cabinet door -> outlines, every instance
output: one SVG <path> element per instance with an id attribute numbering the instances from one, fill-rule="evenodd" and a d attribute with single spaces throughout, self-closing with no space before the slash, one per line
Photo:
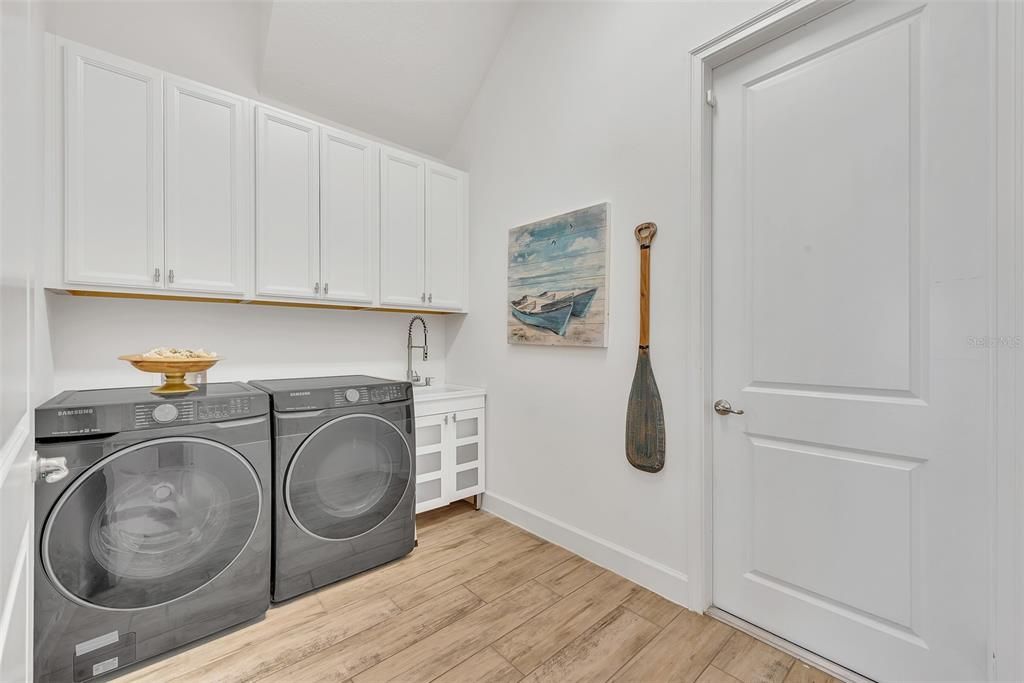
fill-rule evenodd
<path id="1" fill-rule="evenodd" d="M 344 132 L 325 128 L 321 132 L 321 183 L 320 196 L 321 210 L 320 235 L 322 294 L 324 299 L 348 303 L 371 304 L 375 302 L 378 278 L 379 192 L 379 153 L 377 144 Z"/>
<path id="2" fill-rule="evenodd" d="M 256 166 L 257 226 L 257 294 L 297 298 L 318 298 L 320 291 L 319 223 L 319 126 L 313 122 L 259 105 L 257 109 L 257 162 Z"/>
<path id="3" fill-rule="evenodd" d="M 252 219 L 250 210 L 252 180 L 251 151 L 252 147 L 250 106 L 247 100 L 215 89 L 175 78 L 166 78 L 165 85 L 165 261 L 167 288 L 190 291 L 243 294 L 250 288 Z"/>
<path id="4" fill-rule="evenodd" d="M 161 72 L 81 46 L 68 44 L 64 45 L 66 174 L 65 279 L 70 283 L 100 284 L 145 288 L 163 288 L 162 109 Z"/>
<path id="5" fill-rule="evenodd" d="M 424 196 L 425 162 L 419 158 L 391 148 L 381 147 L 381 304 L 422 308 L 426 298 L 424 274 Z"/>
<path id="6" fill-rule="evenodd" d="M 449 471 L 451 495 L 449 500 L 458 500 L 484 491 L 484 450 L 485 440 L 484 409 L 453 412 L 450 428 L 451 449 L 451 467 Z"/>
<path id="7" fill-rule="evenodd" d="M 433 415 L 417 418 L 415 422 L 416 426 L 416 514 L 450 503 L 450 492 L 446 489 L 445 470 L 449 438 L 447 438 L 449 415 Z"/>
<path id="8" fill-rule="evenodd" d="M 467 241 L 465 198 L 466 175 L 459 171 L 436 164 L 428 164 L 426 179 L 426 202 L 425 225 L 427 306 L 447 310 L 463 310 L 465 303 L 465 293 L 467 270 Z"/>

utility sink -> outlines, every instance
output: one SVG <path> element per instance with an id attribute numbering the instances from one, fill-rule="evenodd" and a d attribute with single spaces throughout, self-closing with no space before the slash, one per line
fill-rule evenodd
<path id="1" fill-rule="evenodd" d="M 445 398 L 452 398 L 456 397 L 481 395 L 485 393 L 484 389 L 470 386 L 446 384 L 438 384 L 440 385 L 422 386 L 414 386 L 414 400 L 431 400 Z"/>

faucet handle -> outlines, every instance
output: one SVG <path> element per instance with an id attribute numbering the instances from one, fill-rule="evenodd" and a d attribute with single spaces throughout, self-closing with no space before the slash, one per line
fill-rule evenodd
<path id="1" fill-rule="evenodd" d="M 432 383 L 435 378 L 431 376 L 425 376 L 427 377 L 423 377 L 424 386 L 432 386 Z"/>

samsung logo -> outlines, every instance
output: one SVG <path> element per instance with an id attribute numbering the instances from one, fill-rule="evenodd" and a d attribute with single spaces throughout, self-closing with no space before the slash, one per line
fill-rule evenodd
<path id="1" fill-rule="evenodd" d="M 293 397 L 300 396 L 306 396 L 310 395 L 311 391 L 304 391 L 302 392 L 291 392 L 290 391 L 289 396 Z"/>
<path id="2" fill-rule="evenodd" d="M 91 414 L 95 413 L 93 408 L 84 408 L 82 409 L 72 409 L 58 410 L 56 414 L 60 417 L 78 415 Z"/>

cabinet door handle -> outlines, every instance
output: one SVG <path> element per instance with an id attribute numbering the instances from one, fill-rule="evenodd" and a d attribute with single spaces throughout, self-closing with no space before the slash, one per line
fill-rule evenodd
<path id="1" fill-rule="evenodd" d="M 175 277 L 174 272 L 174 271 L 175 270 L 171 269 L 168 272 L 168 283 L 173 285 Z"/>
<path id="2" fill-rule="evenodd" d="M 444 424 L 447 425 L 448 423 L 449 417 L 450 416 L 446 415 L 444 417 Z"/>
<path id="3" fill-rule="evenodd" d="M 155 268 L 155 269 L 153 278 L 156 283 L 160 282 L 161 274 L 160 268 L 159 267 Z"/>
<path id="4" fill-rule="evenodd" d="M 428 302 L 432 303 L 432 294 L 431 292 L 428 296 Z"/>
<path id="5" fill-rule="evenodd" d="M 323 289 L 323 293 L 325 297 L 328 295 L 329 287 L 329 283 L 325 282 L 324 285 Z"/>
<path id="6" fill-rule="evenodd" d="M 315 294 L 319 294 L 320 289 L 319 282 L 316 282 L 314 285 L 314 292 Z"/>
<path id="7" fill-rule="evenodd" d="M 457 413 L 453 413 L 452 416 L 452 418 L 453 424 L 456 420 L 457 422 Z"/>
<path id="8" fill-rule="evenodd" d="M 421 293 L 421 302 L 425 302 L 426 300 L 426 295 L 425 293 Z"/>

